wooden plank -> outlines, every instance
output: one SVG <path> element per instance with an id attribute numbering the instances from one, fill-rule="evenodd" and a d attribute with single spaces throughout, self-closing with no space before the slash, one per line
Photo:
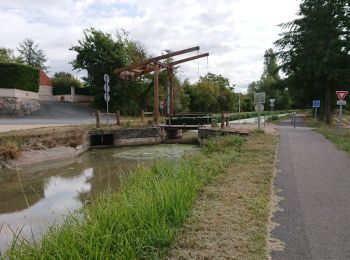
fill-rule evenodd
<path id="1" fill-rule="evenodd" d="M 153 121 L 155 125 L 158 125 L 159 123 L 159 102 L 158 85 L 159 67 L 159 65 L 157 64 L 155 64 L 154 75 L 154 102 L 153 117 Z"/>
<path id="2" fill-rule="evenodd" d="M 175 56 L 199 50 L 200 48 L 201 47 L 197 46 L 195 47 L 173 52 L 163 55 L 158 56 L 144 61 L 140 63 L 132 65 L 122 68 L 118 68 L 114 69 L 114 73 L 118 74 L 124 71 L 127 71 L 134 68 L 140 67 L 140 66 L 155 62 L 157 62 L 160 60 L 169 58 Z"/>

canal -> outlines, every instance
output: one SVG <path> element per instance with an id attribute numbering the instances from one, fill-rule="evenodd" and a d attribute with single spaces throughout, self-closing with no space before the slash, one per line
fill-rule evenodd
<path id="1" fill-rule="evenodd" d="M 177 144 L 136 147 L 97 149 L 90 150 L 78 157 L 67 160 L 43 164 L 13 171 L 0 172 L 0 252 L 4 252 L 12 241 L 14 235 L 19 233 L 27 239 L 40 239 L 50 225 L 60 223 L 67 214 L 81 209 L 83 205 L 92 203 L 99 194 L 105 192 L 117 191 L 120 187 L 122 182 L 135 167 L 149 165 L 154 160 L 164 158 L 174 160 L 184 155 L 196 154 L 200 150 L 199 146 Z"/>

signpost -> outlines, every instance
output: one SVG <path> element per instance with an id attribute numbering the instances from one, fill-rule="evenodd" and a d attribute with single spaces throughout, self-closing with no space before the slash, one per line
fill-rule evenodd
<path id="1" fill-rule="evenodd" d="M 275 105 L 275 99 L 269 99 L 270 103 L 271 111 L 271 121 L 273 118 L 273 109 Z"/>
<path id="2" fill-rule="evenodd" d="M 336 91 L 336 93 L 339 99 L 336 104 L 340 106 L 339 113 L 338 126 L 339 130 L 342 126 L 342 111 L 343 105 L 346 105 L 346 100 L 344 100 L 348 93 L 348 91 Z"/>
<path id="3" fill-rule="evenodd" d="M 260 129 L 260 120 L 261 122 L 260 115 L 260 111 L 261 113 L 264 109 L 265 97 L 265 93 L 263 92 L 261 93 L 254 93 L 254 104 L 256 104 L 255 109 L 258 113 L 258 129 Z"/>
<path id="4" fill-rule="evenodd" d="M 240 93 L 238 93 L 238 124 L 240 124 L 240 113 L 241 109 L 240 98 Z"/>
<path id="5" fill-rule="evenodd" d="M 320 102 L 321 104 L 320 100 L 313 100 L 312 106 L 313 106 L 314 109 L 315 107 L 315 125 L 317 125 L 317 110 L 320 106 Z"/>
<path id="6" fill-rule="evenodd" d="M 105 92 L 104 94 L 104 98 L 106 102 L 107 110 L 107 126 L 109 123 L 109 108 L 110 94 L 109 96 L 110 88 L 109 83 L 110 79 L 108 74 L 104 74 L 104 83 L 105 81 L 104 88 Z"/>

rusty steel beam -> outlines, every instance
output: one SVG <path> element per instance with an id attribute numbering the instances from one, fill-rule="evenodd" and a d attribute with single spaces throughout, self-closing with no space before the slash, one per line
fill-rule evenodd
<path id="1" fill-rule="evenodd" d="M 124 71 L 130 70 L 137 67 L 145 65 L 151 63 L 156 62 L 160 60 L 169 58 L 175 56 L 187 53 L 190 52 L 197 51 L 201 48 L 199 46 L 195 46 L 197 47 L 194 47 L 178 51 L 177 51 L 151 58 L 142 62 L 138 64 L 131 65 L 123 68 L 118 68 L 114 69 L 114 73 L 120 73 Z"/>

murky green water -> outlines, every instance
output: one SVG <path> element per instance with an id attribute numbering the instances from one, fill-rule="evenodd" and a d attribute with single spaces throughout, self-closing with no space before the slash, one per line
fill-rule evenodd
<path id="1" fill-rule="evenodd" d="M 0 173 L 0 252 L 6 250 L 8 244 L 12 239 L 14 232 L 21 230 L 21 234 L 26 237 L 33 237 L 38 238 L 44 233 L 48 226 L 63 219 L 65 215 L 81 208 L 85 202 L 93 200 L 99 193 L 119 189 L 122 177 L 140 164 L 145 165 L 150 164 L 153 159 L 164 158 L 175 159 L 185 155 L 198 153 L 200 147 L 193 145 L 158 145 L 140 147 L 99 149 L 91 150 L 78 157 L 63 161 L 20 169 L 18 174 L 14 172 L 6 172 Z"/>

